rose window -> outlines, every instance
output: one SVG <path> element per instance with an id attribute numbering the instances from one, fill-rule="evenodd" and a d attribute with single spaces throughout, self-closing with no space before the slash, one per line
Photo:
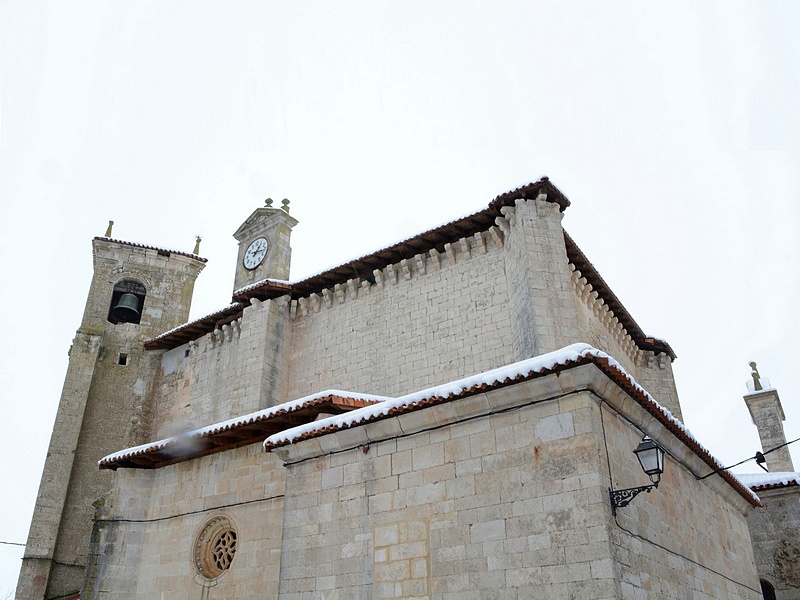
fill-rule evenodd
<path id="1" fill-rule="evenodd" d="M 216 579 L 229 569 L 234 559 L 237 547 L 237 533 L 229 519 L 225 517 L 216 517 L 205 525 L 198 536 L 195 546 L 195 565 L 198 572 L 207 579 Z"/>

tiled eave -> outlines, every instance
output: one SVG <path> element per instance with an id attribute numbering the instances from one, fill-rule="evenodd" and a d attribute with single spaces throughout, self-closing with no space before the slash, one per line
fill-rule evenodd
<path id="1" fill-rule="evenodd" d="M 757 492 L 776 489 L 796 487 L 800 487 L 796 481 L 790 481 L 786 483 L 781 482 L 769 484 L 757 485 L 750 486 L 753 491 Z"/>
<path id="2" fill-rule="evenodd" d="M 776 472 L 753 473 L 739 474 L 738 477 L 742 482 L 753 490 L 758 492 L 762 491 L 783 489 L 800 487 L 800 472 L 790 471 L 791 472 L 780 471 Z"/>
<path id="3" fill-rule="evenodd" d="M 233 303 L 227 307 L 198 319 L 182 325 L 144 342 L 145 350 L 167 350 L 175 348 L 215 330 L 237 319 L 242 315 L 245 305 L 241 303 Z"/>
<path id="4" fill-rule="evenodd" d="M 495 224 L 495 219 L 502 216 L 501 209 L 506 206 L 513 206 L 517 199 L 535 198 L 542 194 L 546 194 L 547 200 L 557 204 L 562 212 L 570 205 L 569 201 L 563 193 L 545 177 L 539 180 L 498 196 L 483 210 L 424 232 L 413 237 L 313 276 L 293 283 L 290 294 L 293 299 L 304 297 L 349 280 L 373 276 L 373 272 L 434 249 L 444 250 L 444 245 L 489 229 Z M 254 297 L 263 300 L 278 297 L 280 290 L 275 288 L 273 281 L 267 280 L 261 283 L 249 286 L 234 293 L 233 301 L 244 302 Z"/>
<path id="5" fill-rule="evenodd" d="M 604 301 L 606 305 L 614 314 L 640 349 L 652 351 L 656 354 L 665 353 L 674 361 L 676 355 L 671 347 L 666 341 L 651 337 L 646 335 L 604 280 L 597 270 L 565 230 L 564 235 L 568 258 L 571 262 Z"/>
<path id="6" fill-rule="evenodd" d="M 256 413 L 182 436 L 177 436 L 121 452 L 102 459 L 98 468 L 115 470 L 119 468 L 153 469 L 252 444 L 261 442 L 268 436 L 286 429 L 311 422 L 321 414 L 330 415 L 339 414 L 376 403 L 362 398 L 352 398 L 335 394 L 328 394 L 284 409 L 280 407 L 268 413 Z"/>
<path id="7" fill-rule="evenodd" d="M 267 451 L 292 443 L 314 438 L 343 429 L 408 413 L 439 404 L 467 397 L 556 373 L 585 364 L 593 364 L 619 386 L 642 407 L 694 453 L 713 471 L 719 471 L 719 476 L 750 504 L 758 507 L 763 506 L 752 491 L 726 470 L 719 470 L 722 466 L 669 412 L 664 409 L 620 367 L 609 357 L 590 354 L 577 359 L 564 361 L 549 368 L 544 368 L 504 379 L 491 384 L 482 384 L 463 389 L 458 393 L 451 393 L 447 397 L 435 396 L 421 399 L 412 403 L 391 408 L 385 414 L 371 415 L 349 425 L 337 424 L 319 428 L 296 436 L 293 440 L 277 443 L 265 442 L 264 446 Z"/>
<path id="8" fill-rule="evenodd" d="M 172 254 L 183 256 L 196 260 L 203 263 L 207 263 L 207 259 L 191 253 L 142 244 L 136 243 L 100 236 L 95 236 L 95 240 L 107 242 L 144 249 L 154 250 L 160 255 L 169 256 Z"/>
<path id="9" fill-rule="evenodd" d="M 233 301 L 242 307 L 231 320 L 238 318 L 244 306 L 253 298 L 264 301 L 284 296 L 299 299 L 354 279 L 373 276 L 373 272 L 434 249 L 443 249 L 444 245 L 489 229 L 495 224 L 495 219 L 502 216 L 501 208 L 514 205 L 517 199 L 535 198 L 546 193 L 548 201 L 558 204 L 562 212 L 569 206 L 569 199 L 545 177 L 539 180 L 498 196 L 483 210 L 422 233 L 414 237 L 297 282 L 287 282 L 267 279 L 234 291 Z M 565 244 L 568 258 L 599 294 L 640 349 L 658 354 L 665 353 L 674 360 L 677 356 L 667 342 L 646 335 L 571 237 L 564 231 Z M 174 348 L 213 331 L 224 323 L 210 315 L 145 342 L 145 349 L 152 350 Z"/>

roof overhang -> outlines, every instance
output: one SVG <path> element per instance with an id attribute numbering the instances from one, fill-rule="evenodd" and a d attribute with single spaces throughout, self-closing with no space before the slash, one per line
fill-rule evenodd
<path id="1" fill-rule="evenodd" d="M 260 442 L 268 436 L 285 429 L 311 422 L 323 415 L 337 415 L 381 401 L 356 394 L 349 395 L 345 392 L 323 392 L 302 399 L 246 415 L 193 431 L 115 453 L 101 459 L 98 464 L 100 469 L 115 470 L 119 468 L 153 469 Z"/>
<path id="2" fill-rule="evenodd" d="M 736 477 L 751 489 L 757 492 L 790 488 L 800 488 L 800 472 L 769 472 L 763 473 L 740 474 Z"/>
<path id="3" fill-rule="evenodd" d="M 351 429 L 432 407 L 475 396 L 506 387 L 575 369 L 584 365 L 592 365 L 628 397 L 633 399 L 640 412 L 638 419 L 644 421 L 653 418 L 671 435 L 662 442 L 654 432 L 647 431 L 649 435 L 665 446 L 669 444 L 671 453 L 688 457 L 695 466 L 695 476 L 706 475 L 700 471 L 706 467 L 713 471 L 719 471 L 720 478 L 753 506 L 761 506 L 758 497 L 732 474 L 687 430 L 685 426 L 646 391 L 609 355 L 586 344 L 574 344 L 563 349 L 481 374 L 354 411 L 339 419 L 326 419 L 274 434 L 263 443 L 266 450 L 276 450 L 306 440 L 321 438 L 329 434 L 342 432 L 346 440 L 357 440 L 361 443 L 369 443 L 369 435 L 344 432 Z M 596 396 L 608 399 L 607 384 L 596 383 Z M 619 405 L 609 402 L 618 411 L 631 411 L 631 407 L 623 408 L 625 401 L 619 399 Z M 560 386 L 559 392 L 568 391 Z"/>
<path id="4" fill-rule="evenodd" d="M 586 344 L 574 344 L 558 351 L 539 356 L 473 376 L 396 398 L 391 398 L 331 390 L 323 392 L 176 436 L 121 451 L 99 460 L 100 469 L 134 468 L 153 469 L 264 441 L 264 448 L 268 451 L 280 449 L 303 441 L 341 433 L 351 440 L 369 439 L 357 434 L 352 436 L 361 426 L 404 415 L 556 374 L 561 374 L 590 364 L 605 378 L 594 386 L 596 395 L 613 405 L 613 397 L 607 390 L 608 379 L 628 398 L 632 399 L 640 414 L 638 420 L 655 420 L 669 433 L 668 440 L 661 441 L 654 432 L 647 432 L 659 442 L 671 446 L 671 452 L 688 456 L 695 465 L 708 467 L 712 471 L 719 471 L 720 478 L 753 506 L 762 505 L 753 491 L 734 476 L 687 430 L 685 426 L 647 392 L 609 355 Z M 615 410 L 621 410 L 630 403 L 622 398 Z M 560 393 L 567 390 L 559 383 Z"/>
<path id="5" fill-rule="evenodd" d="M 487 230 L 495 225 L 495 219 L 502 216 L 501 208 L 514 205 L 517 200 L 541 198 L 558 205 L 562 213 L 570 204 L 569 200 L 546 176 L 538 180 L 500 195 L 491 201 L 485 209 L 442 225 L 387 247 L 301 280 L 293 282 L 265 279 L 235 291 L 232 304 L 228 307 L 165 333 L 144 343 L 147 350 L 171 349 L 198 338 L 241 316 L 245 307 L 253 300 L 265 301 L 284 296 L 299 299 L 346 282 L 352 279 L 371 278 L 374 272 L 434 249 L 443 250 L 445 245 Z M 673 360 L 677 357 L 667 342 L 646 335 L 571 237 L 564 231 L 565 244 L 568 258 L 599 294 L 640 349 L 658 354 L 665 353 Z"/>

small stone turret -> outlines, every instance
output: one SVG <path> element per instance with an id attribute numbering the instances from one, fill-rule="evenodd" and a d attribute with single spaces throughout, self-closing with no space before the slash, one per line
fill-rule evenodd
<path id="1" fill-rule="evenodd" d="M 760 376 L 755 362 L 750 362 L 752 380 L 747 382 L 748 393 L 744 397 L 753 421 L 757 428 L 768 468 L 772 472 L 795 472 L 791 456 L 786 441 L 783 424 L 785 417 L 777 390 L 771 387 L 769 380 Z"/>

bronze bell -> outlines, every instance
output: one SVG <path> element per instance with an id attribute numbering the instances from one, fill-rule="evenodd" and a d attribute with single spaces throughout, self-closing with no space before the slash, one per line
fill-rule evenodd
<path id="1" fill-rule="evenodd" d="M 117 305 L 112 310 L 113 316 L 120 321 L 125 322 L 136 322 L 140 318 L 139 305 L 139 299 L 134 294 L 126 293 L 121 296 Z"/>

